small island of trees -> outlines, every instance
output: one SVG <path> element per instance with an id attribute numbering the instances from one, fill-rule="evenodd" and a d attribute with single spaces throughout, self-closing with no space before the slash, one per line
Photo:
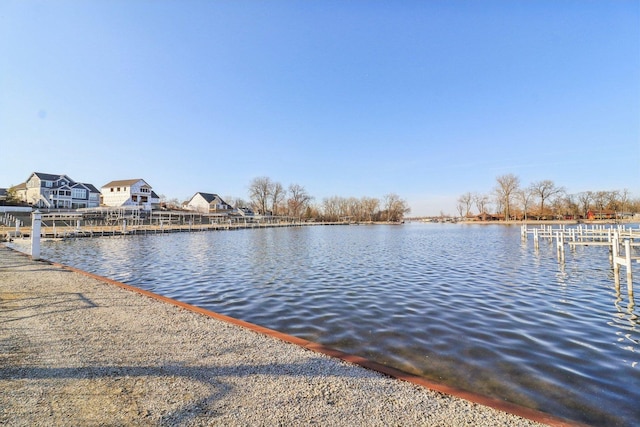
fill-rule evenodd
<path id="1" fill-rule="evenodd" d="M 401 222 L 410 209 L 406 201 L 394 193 L 385 194 L 382 199 L 370 197 L 346 197 L 336 196 L 324 198 L 320 204 L 313 204 L 314 197 L 309 194 L 304 187 L 298 184 L 290 184 L 286 189 L 281 183 L 274 181 L 268 177 L 259 177 L 252 180 L 249 186 L 249 196 L 250 200 L 248 203 L 242 199 L 231 199 L 235 208 L 251 208 L 255 213 L 288 216 L 301 219 L 333 222 L 338 221 L 369 222 Z"/>

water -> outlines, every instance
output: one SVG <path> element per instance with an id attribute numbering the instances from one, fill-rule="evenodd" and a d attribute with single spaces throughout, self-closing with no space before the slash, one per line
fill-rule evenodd
<path id="1" fill-rule="evenodd" d="M 557 262 L 554 247 L 541 243 L 539 252 L 533 249 L 533 242 L 521 243 L 518 227 L 417 224 L 399 226 L 333 226 L 209 232 L 69 240 L 62 242 L 43 242 L 41 257 L 79 268 L 205 308 L 372 359 L 427 378 L 538 409 L 551 414 L 595 425 L 635 425 L 640 419 L 640 339 L 637 308 L 629 301 L 624 280 L 621 293 L 616 290 L 606 247 L 581 247 L 567 252 L 564 265 Z"/>

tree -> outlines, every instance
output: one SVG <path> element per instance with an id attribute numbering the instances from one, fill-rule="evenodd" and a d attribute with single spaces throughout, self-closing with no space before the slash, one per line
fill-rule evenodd
<path id="1" fill-rule="evenodd" d="M 467 192 L 459 197 L 458 202 L 463 208 L 463 210 L 458 209 L 460 216 L 468 217 L 470 214 L 471 206 L 473 202 L 473 195 L 469 192 Z M 464 211 L 464 216 L 463 214 Z"/>
<path id="2" fill-rule="evenodd" d="M 7 205 L 16 205 L 20 204 L 21 200 L 19 198 L 15 189 L 15 186 L 10 186 L 6 191 L 6 198 L 4 203 Z"/>
<path id="3" fill-rule="evenodd" d="M 609 195 L 608 197 L 608 192 L 604 191 L 597 191 L 592 194 L 593 200 L 596 209 L 600 214 L 605 209 Z"/>
<path id="4" fill-rule="evenodd" d="M 361 204 L 364 218 L 371 222 L 373 221 L 377 214 L 379 209 L 380 203 L 379 199 L 375 198 L 363 197 L 361 199 Z"/>
<path id="5" fill-rule="evenodd" d="M 479 214 L 483 215 L 487 213 L 487 211 L 489 203 L 489 198 L 487 195 L 475 193 L 473 196 L 473 200 L 475 205 L 479 212 Z"/>
<path id="6" fill-rule="evenodd" d="M 529 206 L 529 205 L 533 196 L 533 194 L 530 187 L 525 189 L 522 189 L 516 192 L 516 194 L 522 205 L 523 211 L 523 218 L 526 222 Z"/>
<path id="7" fill-rule="evenodd" d="M 272 192 L 273 183 L 269 177 L 259 177 L 254 179 L 249 186 L 249 196 L 255 211 L 260 214 L 266 214 L 267 210 L 267 204 Z"/>
<path id="8" fill-rule="evenodd" d="M 278 182 L 274 182 L 271 186 L 270 192 L 271 204 L 272 208 L 271 210 L 273 215 L 279 215 L 279 206 L 285 198 L 285 192 L 283 186 Z"/>
<path id="9" fill-rule="evenodd" d="M 577 196 L 578 203 L 582 211 L 581 212 L 583 219 L 587 217 L 590 206 L 591 201 L 592 202 L 593 198 L 593 194 L 590 190 L 585 192 L 580 192 Z"/>
<path id="10" fill-rule="evenodd" d="M 287 206 L 289 211 L 289 215 L 295 217 L 299 217 L 305 210 L 305 209 L 311 201 L 312 197 L 306 192 L 305 188 L 297 184 L 291 184 L 288 189 L 289 195 L 287 202 Z"/>
<path id="11" fill-rule="evenodd" d="M 339 198 L 335 196 L 330 198 L 324 198 L 322 203 L 323 217 L 325 221 L 337 221 L 339 217 Z"/>
<path id="12" fill-rule="evenodd" d="M 553 181 L 549 180 L 543 180 L 541 181 L 533 182 L 530 186 L 530 190 L 533 195 L 538 197 L 540 201 L 540 208 L 539 215 L 544 217 L 544 207 L 545 201 L 549 199 L 554 196 L 559 195 L 564 192 L 564 187 L 557 187 Z"/>
<path id="13" fill-rule="evenodd" d="M 398 222 L 402 220 L 405 214 L 410 212 L 410 208 L 408 207 L 407 203 L 396 194 L 395 193 L 391 193 L 384 196 L 383 201 L 386 212 L 387 221 L 394 222 Z"/>
<path id="14" fill-rule="evenodd" d="M 520 178 L 512 174 L 507 174 L 496 177 L 497 184 L 495 191 L 497 197 L 503 206 L 505 219 L 506 221 L 510 221 L 511 209 L 511 202 L 514 195 L 519 188 L 520 182 Z"/>

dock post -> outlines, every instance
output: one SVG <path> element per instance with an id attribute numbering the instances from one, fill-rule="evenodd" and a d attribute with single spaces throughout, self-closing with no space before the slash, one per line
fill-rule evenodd
<path id="1" fill-rule="evenodd" d="M 534 228 L 534 247 L 536 250 L 539 249 L 539 242 L 538 229 L 536 228 Z"/>
<path id="2" fill-rule="evenodd" d="M 16 219 L 15 224 L 15 236 L 18 237 L 20 232 L 20 220 L 18 219 Z"/>
<path id="3" fill-rule="evenodd" d="M 40 244 L 41 222 L 41 214 L 39 210 L 32 213 L 32 219 L 31 242 L 31 256 L 33 260 L 40 260 Z"/>
<path id="4" fill-rule="evenodd" d="M 556 241 L 557 257 L 560 262 L 564 262 L 565 257 L 564 254 L 564 235 L 562 231 L 556 231 L 555 233 Z"/>
<path id="5" fill-rule="evenodd" d="M 617 261 L 619 253 L 619 243 L 618 236 L 614 234 L 614 239 L 613 239 L 611 247 L 611 251 L 613 262 L 614 272 L 615 274 L 619 274 L 619 264 Z"/>
<path id="6" fill-rule="evenodd" d="M 631 247 L 631 243 L 629 239 L 625 239 L 624 243 L 625 247 L 625 261 L 627 280 L 628 294 L 631 299 L 633 296 L 633 286 L 632 281 L 633 277 L 632 272 Z"/>
<path id="7" fill-rule="evenodd" d="M 127 230 L 127 224 L 126 219 L 123 219 L 122 228 L 122 234 L 126 234 Z"/>

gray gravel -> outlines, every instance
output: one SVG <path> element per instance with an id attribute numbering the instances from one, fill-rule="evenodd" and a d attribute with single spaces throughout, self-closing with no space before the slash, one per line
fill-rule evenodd
<path id="1" fill-rule="evenodd" d="M 397 425 L 410 426 L 518 426 L 539 425 L 531 421 L 391 378 L 246 329 L 179 308 L 43 262 L 38 262 L 0 245 L 0 424 L 15 426 L 58 425 L 181 425 L 269 426 L 280 425 L 381 426 Z"/>

